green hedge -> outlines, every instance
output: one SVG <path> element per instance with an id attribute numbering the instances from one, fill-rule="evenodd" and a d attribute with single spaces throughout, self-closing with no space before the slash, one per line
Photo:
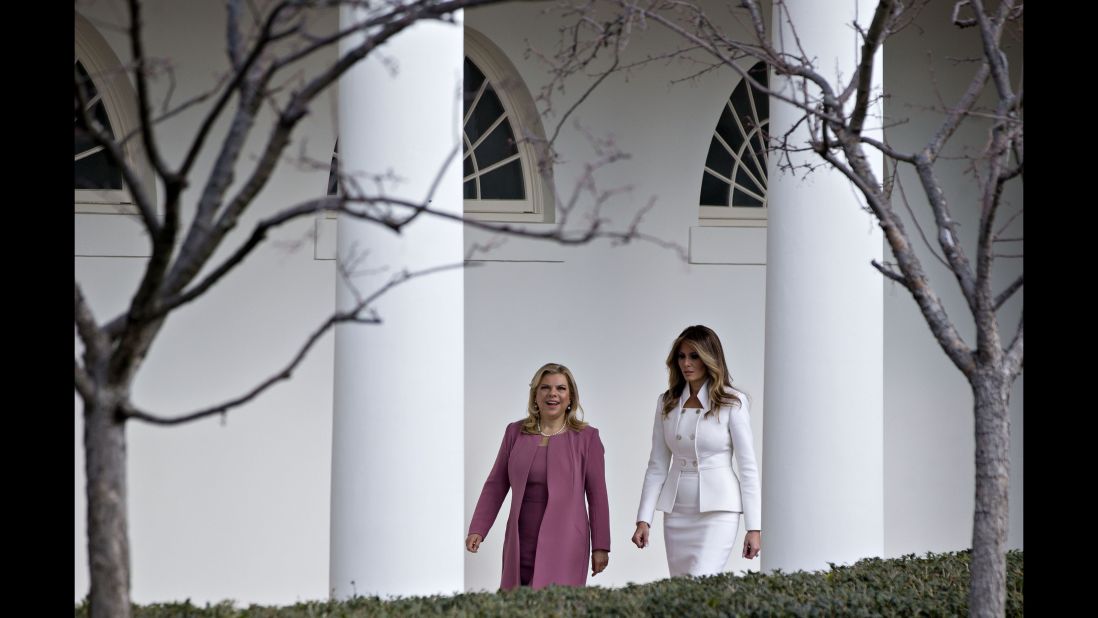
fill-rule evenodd
<path id="1" fill-rule="evenodd" d="M 577 588 L 555 587 L 539 591 L 524 589 L 498 593 L 482 592 L 447 596 L 413 597 L 384 600 L 374 597 L 359 597 L 345 602 L 313 601 L 286 607 L 252 606 L 238 610 L 228 601 L 213 606 L 197 607 L 188 602 L 134 606 L 135 618 L 267 618 L 462 616 L 476 617 L 615 616 L 827 616 L 966 616 L 969 573 L 969 551 L 943 554 L 910 555 L 897 559 L 865 559 L 851 566 L 833 566 L 827 572 L 721 575 L 699 578 L 681 577 L 619 588 Z M 1014 550 L 1007 554 L 1007 616 L 1023 616 L 1023 552 Z M 87 617 L 86 601 L 76 607 L 76 617 Z"/>

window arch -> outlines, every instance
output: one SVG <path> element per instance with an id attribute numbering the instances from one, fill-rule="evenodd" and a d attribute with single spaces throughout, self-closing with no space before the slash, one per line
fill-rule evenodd
<path id="1" fill-rule="evenodd" d="M 769 127 L 769 97 L 742 78 L 723 107 L 711 140 L 702 175 L 699 200 L 702 225 L 754 225 L 765 224 L 767 195 L 767 131 Z M 750 68 L 747 73 L 756 81 L 768 87 L 768 72 L 765 64 L 760 62 Z"/>
<path id="2" fill-rule="evenodd" d="M 501 221 L 547 222 L 553 219 L 552 169 L 538 164 L 544 160 L 546 137 L 535 104 L 518 72 L 499 48 L 478 32 L 466 26 L 463 90 L 463 179 L 464 213 L 471 218 Z"/>
<path id="3" fill-rule="evenodd" d="M 99 32 L 84 18 L 77 13 L 75 17 L 75 41 L 74 68 L 78 79 L 83 80 L 88 103 L 87 110 L 116 140 L 121 140 L 139 125 L 136 107 L 136 94 L 118 58 Z M 76 130 L 74 137 L 74 200 L 76 213 L 127 214 L 137 213 L 137 209 L 122 180 L 121 169 L 112 163 L 107 153 L 84 132 Z M 140 139 L 130 138 L 123 145 L 123 151 L 128 162 L 148 188 L 152 186 L 152 170 L 141 153 Z M 155 199 L 155 193 L 150 191 L 150 199 Z"/>

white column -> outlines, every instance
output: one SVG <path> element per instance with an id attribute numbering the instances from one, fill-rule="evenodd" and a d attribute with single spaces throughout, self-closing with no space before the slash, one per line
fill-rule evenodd
<path id="1" fill-rule="evenodd" d="M 354 595 L 417 595 L 458 592 L 464 588 L 463 437 L 463 233 L 461 224 L 423 215 L 398 235 L 379 225 L 341 217 L 338 226 L 339 268 L 354 267 L 353 285 L 366 295 L 405 269 L 412 271 L 446 264 L 460 267 L 407 281 L 375 302 L 382 324 L 345 324 L 336 328 L 335 355 L 330 555 L 330 591 L 336 599 Z M 339 147 L 342 172 L 357 175 L 364 192 L 377 194 L 376 184 L 367 175 L 393 174 L 399 181 L 385 181 L 385 195 L 421 202 L 454 147 L 460 144 L 463 30 L 460 25 L 420 22 L 393 38 L 339 81 Z M 463 206 L 459 148 L 430 203 L 433 208 L 460 214 Z M 337 285 L 337 305 L 341 311 L 354 305 L 355 295 L 342 278 Z M 345 7 L 340 18 L 341 28 L 354 23 L 355 13 Z"/>
<path id="2" fill-rule="evenodd" d="M 864 201 L 849 181 L 836 171 L 822 168 L 805 175 L 802 169 L 794 176 L 779 170 L 773 155 L 769 161 L 766 299 L 765 384 L 766 409 L 762 471 L 763 489 L 763 571 L 826 570 L 829 562 L 848 564 L 864 557 L 884 555 L 883 470 L 883 278 L 869 263 L 882 257 L 882 235 L 874 219 L 861 208 Z M 875 2 L 856 0 L 833 2 L 786 0 L 787 13 L 774 9 L 774 45 L 798 53 L 788 22 L 791 17 L 804 53 L 815 60 L 815 69 L 831 80 L 847 80 L 854 73 L 861 43 L 851 21 L 868 30 Z M 771 97 L 770 135 L 783 135 L 803 116 L 802 112 Z M 817 154 L 792 153 L 793 161 L 822 163 Z M 881 55 L 877 56 L 875 83 L 881 84 Z M 868 148 L 875 169 L 881 170 L 881 158 Z M 805 145 L 804 131 L 792 144 Z M 866 126 L 880 127 L 879 115 Z M 772 82 L 777 88 L 783 83 L 772 76 Z"/>

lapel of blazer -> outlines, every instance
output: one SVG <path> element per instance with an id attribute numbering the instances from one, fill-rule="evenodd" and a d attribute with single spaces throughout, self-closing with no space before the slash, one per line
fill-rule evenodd
<path id="1" fill-rule="evenodd" d="M 547 474 L 550 496 L 556 495 L 561 496 L 571 493 L 571 490 L 577 486 L 577 469 L 579 446 L 579 434 L 570 430 L 566 429 L 561 436 L 550 438 L 548 448 Z"/>
<path id="2" fill-rule="evenodd" d="M 540 437 L 536 435 L 526 434 L 520 432 L 512 449 L 511 459 L 509 463 L 514 468 L 514 476 L 511 480 L 512 484 L 512 510 L 521 505 L 530 470 Z"/>

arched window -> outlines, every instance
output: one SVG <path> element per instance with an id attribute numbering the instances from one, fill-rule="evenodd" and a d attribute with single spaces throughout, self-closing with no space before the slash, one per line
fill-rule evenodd
<path id="1" fill-rule="evenodd" d="M 465 214 L 473 218 L 500 221 L 551 221 L 553 217 L 552 169 L 539 170 L 538 153 L 544 146 L 546 138 L 536 107 L 518 72 L 497 47 L 481 34 L 466 26 L 465 31 L 463 146 L 463 189 Z"/>
<path id="2" fill-rule="evenodd" d="M 724 106 L 711 139 L 702 177 L 699 200 L 702 225 L 764 225 L 766 220 L 767 174 L 767 131 L 769 123 L 769 97 L 752 86 L 748 80 L 741 79 Z M 759 83 L 768 86 L 768 71 L 761 61 L 750 68 L 748 74 Z"/>
<path id="3" fill-rule="evenodd" d="M 74 147 L 74 187 L 78 190 L 93 190 L 122 191 L 123 184 L 121 167 L 109 157 L 103 146 L 99 145 L 85 132 L 81 130 L 79 120 L 76 120 Z M 86 102 L 83 107 L 85 112 L 99 124 L 111 138 L 116 138 L 102 98 L 81 61 L 75 59 L 75 73 L 77 82 L 84 91 Z M 78 118 L 80 113 L 77 109 Z"/>
<path id="4" fill-rule="evenodd" d="M 88 113 L 116 140 L 121 140 L 137 127 L 136 95 L 118 58 L 95 28 L 83 17 L 75 15 L 75 46 L 74 69 L 86 97 Z M 121 168 L 112 161 L 107 152 L 79 127 L 74 128 L 74 200 L 76 213 L 131 214 L 138 212 L 122 180 Z M 123 151 L 129 164 L 147 186 L 151 187 L 152 172 L 140 151 L 140 139 L 130 137 L 123 145 Z M 154 192 L 149 191 L 150 199 L 154 199 Z"/>

